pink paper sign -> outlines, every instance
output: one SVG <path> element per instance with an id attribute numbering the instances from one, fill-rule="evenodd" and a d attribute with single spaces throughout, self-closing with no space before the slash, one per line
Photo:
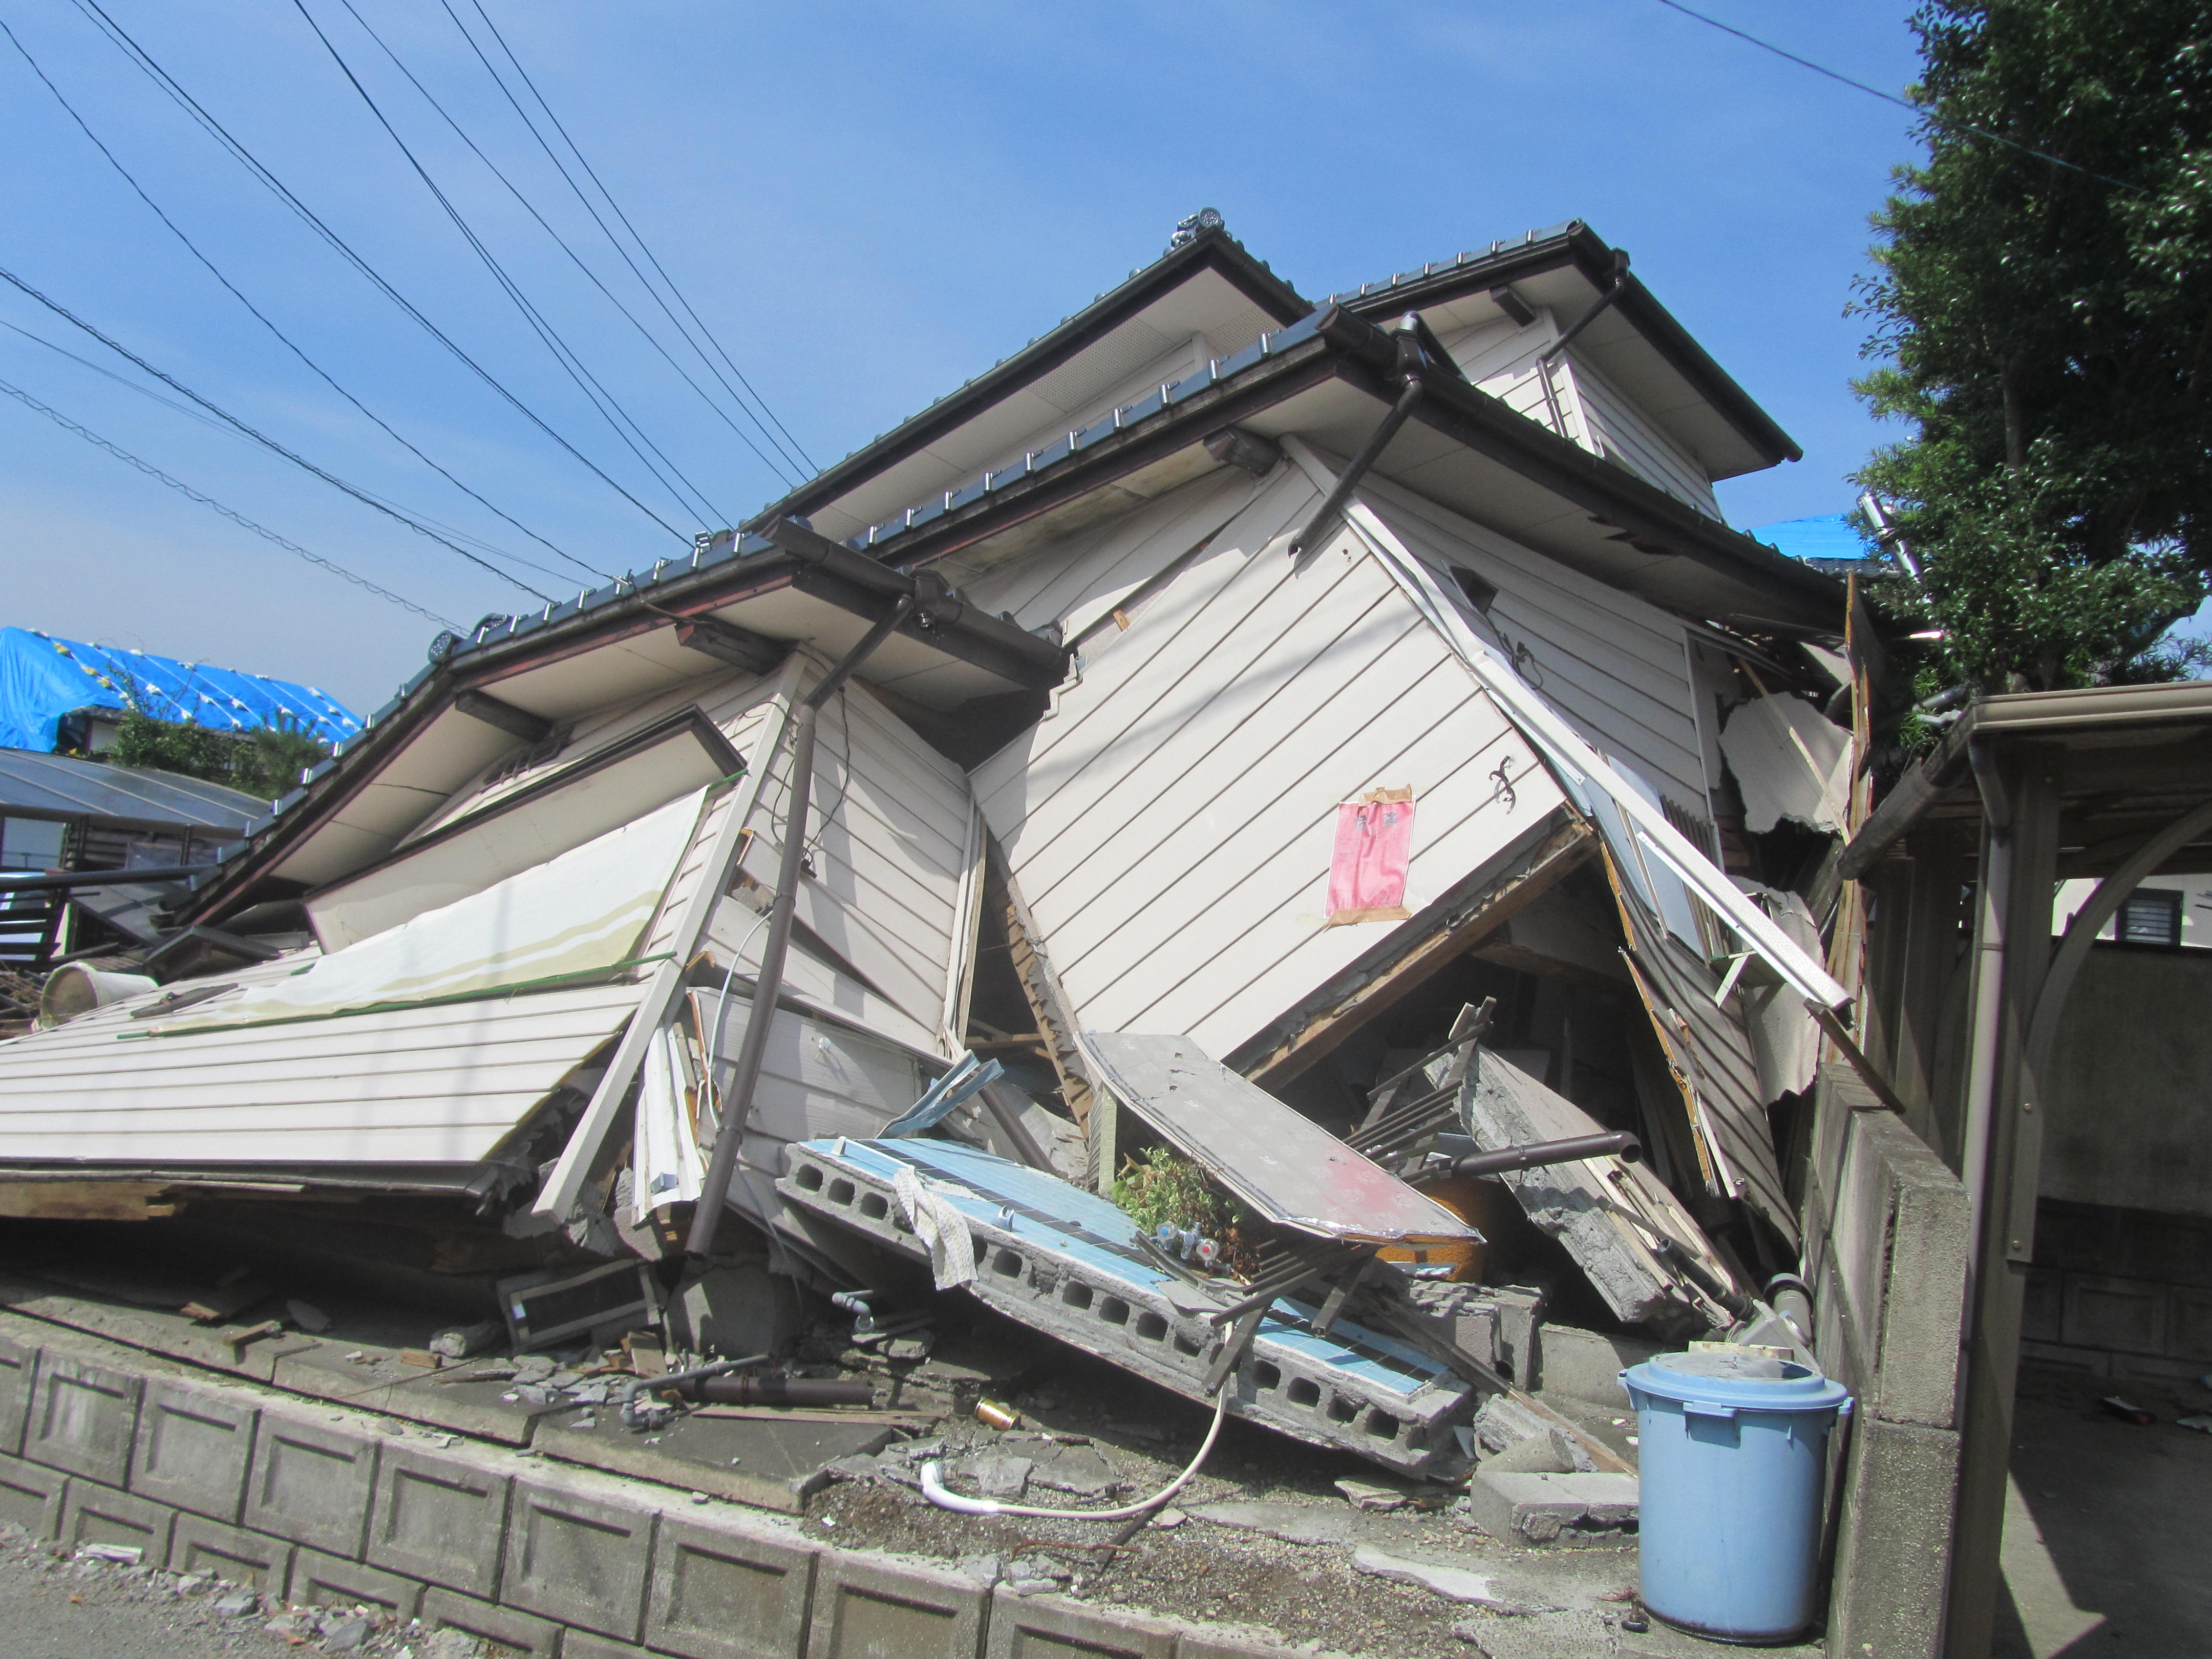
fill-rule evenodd
<path id="1" fill-rule="evenodd" d="M 1375 790 L 1356 801 L 1339 805 L 1328 888 L 1327 926 L 1407 919 L 1412 913 L 1404 906 L 1415 804 L 1411 788 Z"/>

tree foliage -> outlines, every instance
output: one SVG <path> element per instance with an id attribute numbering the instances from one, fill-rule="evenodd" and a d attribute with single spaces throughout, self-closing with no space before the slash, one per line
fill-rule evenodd
<path id="1" fill-rule="evenodd" d="M 228 786 L 264 799 L 276 799 L 299 785 L 301 771 L 328 757 L 329 747 L 280 714 L 277 723 L 240 734 L 226 733 L 191 724 L 161 720 L 135 706 L 126 708 L 107 757 L 117 764 L 167 771 Z"/>
<path id="2" fill-rule="evenodd" d="M 1885 501 L 1924 576 L 1899 603 L 1947 635 L 1938 656 L 1949 678 L 1988 691 L 2172 677 L 2197 660 L 2160 639 L 2203 600 L 2212 565 L 2212 12 L 2199 0 L 1926 0 L 1911 21 L 1923 49 L 1925 165 L 1899 169 L 1896 191 L 1873 221 L 1881 237 L 1859 307 L 1878 319 L 1867 354 L 1887 361 L 1856 386 L 1875 412 L 1910 422 L 1911 436 L 1876 453 L 1857 480 Z"/>

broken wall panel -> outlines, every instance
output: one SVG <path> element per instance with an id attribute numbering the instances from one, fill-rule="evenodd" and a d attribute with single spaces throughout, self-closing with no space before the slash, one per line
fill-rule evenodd
<path id="1" fill-rule="evenodd" d="M 802 878 L 795 918 L 912 1019 L 956 1041 L 980 894 L 981 835 L 967 776 L 858 685 L 850 685 L 821 715 L 810 812 L 810 875 Z M 780 860 L 793 755 L 780 745 L 748 826 L 753 833 L 741 866 L 761 886 L 772 891 Z"/>
<path id="2" fill-rule="evenodd" d="M 1709 787 L 1696 716 L 1684 623 L 1662 611 L 1518 545 L 1397 484 L 1370 475 L 1358 495 L 1411 551 L 1444 577 L 1449 593 L 1462 600 L 1463 613 L 1572 724 L 1600 748 L 1625 757 L 1668 794 L 1709 817 Z M 1497 592 L 1486 611 L 1478 609 L 1449 573 L 1468 570 Z"/>
<path id="3" fill-rule="evenodd" d="M 1140 1025 L 1184 1031 L 1210 1052 L 1227 1053 L 1376 943 L 1381 927 L 1322 927 L 1337 804 L 1376 787 L 1413 788 L 1419 807 L 1407 903 L 1417 908 L 1503 853 L 1559 803 L 1559 792 L 1522 740 L 1376 562 L 1343 535 L 1296 567 L 1267 548 L 1319 500 L 1296 469 L 1281 469 L 1247 509 L 1123 629 L 1106 629 L 1040 725 L 975 770 L 978 796 L 1050 951 L 1054 972 L 1085 1025 L 1106 1030 Z"/>
<path id="4" fill-rule="evenodd" d="M 1231 1281 L 1217 1288 L 1176 1279 L 1144 1251 L 1131 1218 L 1109 1202 L 1044 1174 L 954 1143 L 922 1139 L 881 1143 L 821 1142 L 793 1148 L 791 1173 L 777 1184 L 789 1202 L 908 1256 L 927 1254 L 899 1216 L 894 1187 L 901 1166 L 921 1172 L 967 1221 L 979 1269 L 968 1291 L 1006 1316 L 1193 1400 L 1209 1401 L 1204 1383 L 1226 1334 L 1204 1316 L 1227 1306 L 1238 1288 Z M 1323 1336 L 1310 1328 L 1316 1310 L 1285 1297 L 1273 1304 L 1232 1376 L 1231 1412 L 1310 1443 L 1346 1449 L 1407 1474 L 1420 1474 L 1455 1451 L 1450 1425 L 1466 1420 L 1473 1406 L 1470 1388 L 1440 1363 L 1344 1316 Z"/>
<path id="5" fill-rule="evenodd" d="M 1851 733 L 1826 719 L 1810 703 L 1798 696 L 1769 693 L 1739 705 L 1730 712 L 1719 739 L 1721 750 L 1738 783 L 1744 803 L 1746 828 L 1757 835 L 1771 831 L 1782 818 L 1829 834 L 1844 833 L 1851 780 Z"/>
<path id="6" fill-rule="evenodd" d="M 814 955 L 802 939 L 794 937 L 787 953 L 781 999 L 836 1023 L 850 1024 L 890 1043 L 939 1059 L 949 1059 L 943 1035 L 912 1017 L 873 988 Z M 734 985 L 740 994 L 748 990 L 759 967 L 767 935 L 765 894 L 754 890 L 720 901 L 701 942 L 718 978 L 735 965 Z"/>

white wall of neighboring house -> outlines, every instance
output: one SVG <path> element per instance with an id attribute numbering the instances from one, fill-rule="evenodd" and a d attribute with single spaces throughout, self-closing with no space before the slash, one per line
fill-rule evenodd
<path id="1" fill-rule="evenodd" d="M 2179 943 L 2185 947 L 2212 949 L 2212 874 L 2152 876 L 2139 884 L 2136 891 L 2172 892 L 2178 895 L 2181 930 Z M 2052 931 L 2054 936 L 2063 933 L 2075 915 L 2087 904 L 2098 884 L 2094 879 L 2084 878 L 2061 882 L 2054 905 Z M 2117 915 L 2099 932 L 2098 939 L 2109 941 L 2118 939 L 2121 917 Z"/>

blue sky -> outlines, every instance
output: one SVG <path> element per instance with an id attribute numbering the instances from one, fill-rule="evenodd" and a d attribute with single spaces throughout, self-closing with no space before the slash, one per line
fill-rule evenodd
<path id="1" fill-rule="evenodd" d="M 1805 447 L 1806 460 L 1722 487 L 1730 520 L 1743 526 L 1847 508 L 1846 475 L 1883 436 L 1848 392 L 1865 325 L 1844 315 L 1891 167 L 1912 153 L 1906 112 L 1802 71 L 1647 0 L 1373 6 L 1239 3 L 757 6 L 481 0 L 524 68 L 720 343 L 816 464 L 830 462 L 1024 343 L 1159 252 L 1178 217 L 1212 204 L 1251 250 L 1311 297 L 1573 216 L 1631 251 L 1642 279 Z M 302 0 L 425 167 L 555 331 L 706 501 L 689 514 L 649 475 L 522 319 L 313 33 L 296 0 L 99 0 L 112 20 L 336 232 L 497 380 L 679 532 L 743 518 L 781 491 L 775 477 L 592 288 L 363 31 L 365 21 L 633 310 L 660 320 L 434 0 Z M 594 570 L 640 568 L 684 544 L 567 454 L 356 272 L 159 91 L 72 0 L 0 0 L 0 16 L 125 167 L 234 283 L 362 403 L 499 508 Z M 316 683 L 366 713 L 418 666 L 434 624 L 302 562 L 0 396 L 0 621 Z M 4 39 L 0 43 L 0 264 L 155 365 L 347 482 L 558 572 L 519 574 L 544 592 L 573 593 L 582 574 L 459 492 L 340 399 L 246 312 L 135 196 Z M 283 536 L 435 612 L 465 622 L 536 600 L 246 441 L 0 327 L 0 379 Z M 1903 0 L 1822 5 L 1703 0 L 1702 9 L 1876 86 L 1901 88 L 1915 70 Z M 182 401 L 14 288 L 0 286 L 0 320 Z M 450 2 L 495 55 L 472 0 Z"/>

